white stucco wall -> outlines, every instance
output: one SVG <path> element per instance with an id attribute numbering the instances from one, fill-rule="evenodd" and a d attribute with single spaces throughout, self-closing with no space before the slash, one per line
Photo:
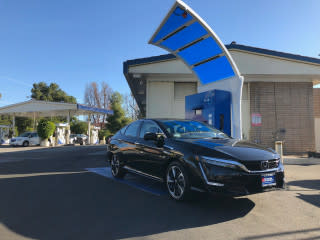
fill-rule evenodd
<path id="1" fill-rule="evenodd" d="M 232 49 L 230 52 L 240 71 L 244 78 L 244 84 L 242 98 L 242 127 L 244 139 L 248 139 L 251 125 L 250 106 L 250 82 L 315 82 L 320 81 L 320 65 L 300 62 L 276 57 L 260 55 Z M 155 117 L 184 118 L 184 100 L 175 100 L 174 93 L 174 82 L 192 82 L 197 83 L 197 79 L 182 61 L 174 59 L 153 63 L 129 67 L 129 73 L 140 74 L 144 76 L 147 80 L 147 85 L 146 100 L 147 104 L 146 111 L 146 117 L 150 118 Z"/>

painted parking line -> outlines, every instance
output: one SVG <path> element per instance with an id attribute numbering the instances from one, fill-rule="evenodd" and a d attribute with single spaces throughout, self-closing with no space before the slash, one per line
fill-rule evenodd
<path id="1" fill-rule="evenodd" d="M 117 182 L 123 183 L 130 186 L 145 192 L 158 196 L 167 195 L 166 189 L 165 188 L 163 184 L 159 182 L 153 180 L 129 173 L 122 179 L 117 179 L 112 176 L 110 167 L 104 167 L 100 168 L 86 168 L 85 170 L 89 171 L 104 177 L 108 178 Z"/>

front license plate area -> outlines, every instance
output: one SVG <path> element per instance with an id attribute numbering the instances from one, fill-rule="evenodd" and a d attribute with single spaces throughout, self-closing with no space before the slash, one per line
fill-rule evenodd
<path id="1" fill-rule="evenodd" d="M 263 174 L 261 177 L 262 187 L 264 187 L 275 186 L 276 184 L 275 178 L 275 174 L 273 173 L 271 174 Z"/>

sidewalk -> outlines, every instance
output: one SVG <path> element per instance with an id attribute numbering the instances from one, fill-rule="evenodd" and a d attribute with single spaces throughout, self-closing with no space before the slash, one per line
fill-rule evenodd
<path id="1" fill-rule="evenodd" d="M 320 158 L 308 158 L 308 156 L 306 155 L 301 156 L 297 155 L 285 155 L 287 156 L 283 156 L 285 166 L 286 165 L 320 165 Z"/>

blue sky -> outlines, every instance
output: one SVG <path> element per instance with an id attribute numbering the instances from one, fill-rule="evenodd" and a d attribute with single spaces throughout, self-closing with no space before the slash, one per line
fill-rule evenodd
<path id="1" fill-rule="evenodd" d="M 55 82 L 69 94 L 75 96 L 79 102 L 83 102 L 84 91 L 86 84 L 92 81 L 105 81 L 115 90 L 125 93 L 130 91 L 122 72 L 122 63 L 126 60 L 162 54 L 167 52 L 147 43 L 149 39 L 167 12 L 174 2 L 173 0 L 72 0 L 56 0 L 52 1 L 34 0 L 0 0 L 0 91 L 3 96 L 0 102 L 0 106 L 26 100 L 33 83 L 43 81 L 48 83 Z M 319 58 L 320 50 L 320 1 L 316 0 L 301 1 L 297 0 L 270 0 L 266 1 L 240 0 L 185 0 L 213 29 L 219 36 L 224 43 L 228 44 L 232 41 L 242 44 Z"/>

